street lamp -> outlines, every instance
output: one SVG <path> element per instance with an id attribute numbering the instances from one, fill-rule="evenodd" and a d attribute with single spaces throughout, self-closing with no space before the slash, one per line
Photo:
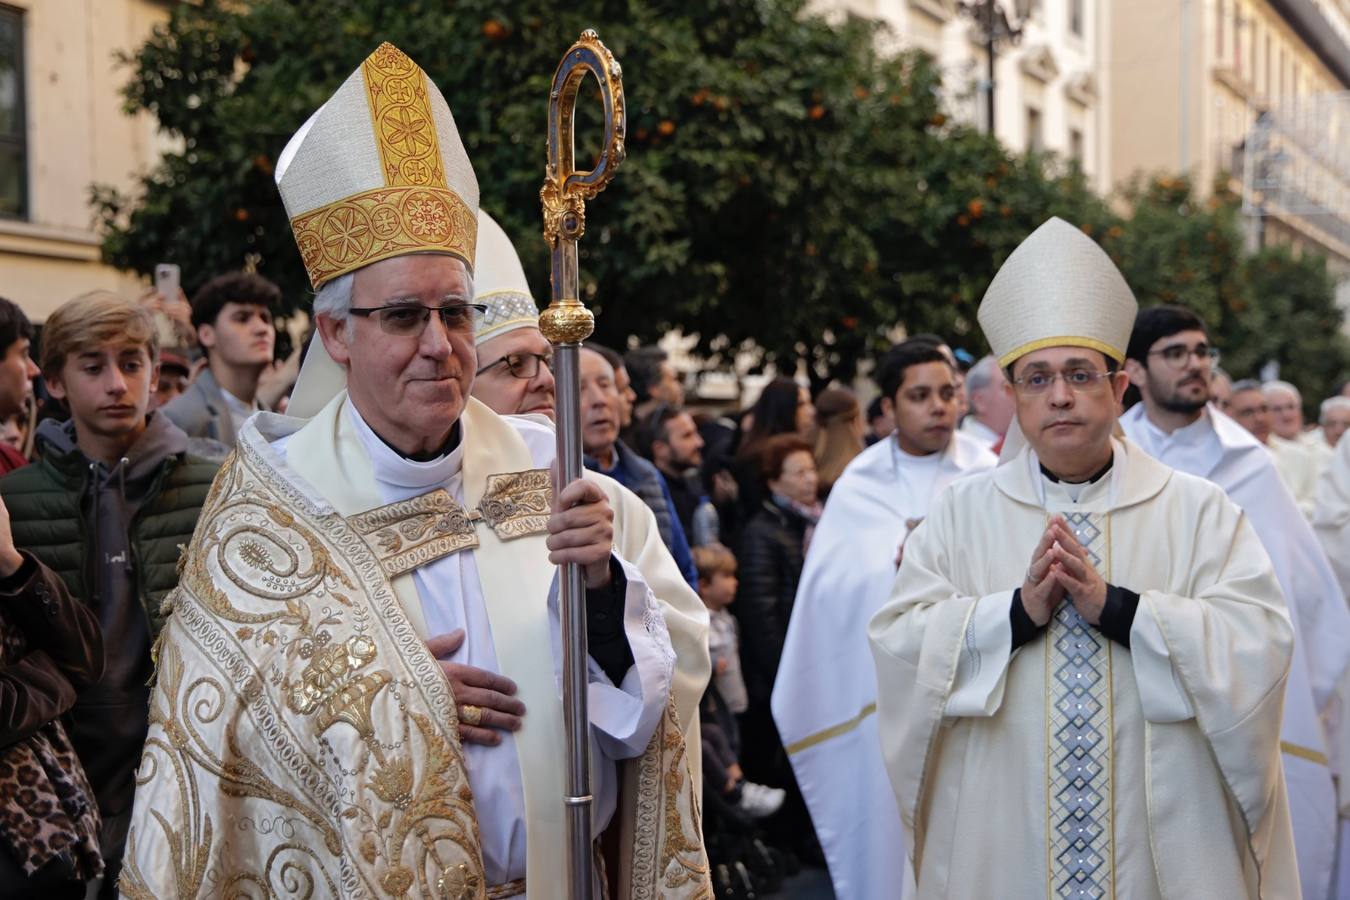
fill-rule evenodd
<path id="1" fill-rule="evenodd" d="M 985 85 L 988 132 L 992 136 L 995 132 L 995 62 L 997 49 L 1001 46 L 1020 43 L 1031 3 L 1020 0 L 1017 4 L 1017 21 L 1012 21 L 996 0 L 960 0 L 959 5 L 962 12 L 974 19 L 981 32 L 982 42 L 986 51 L 987 77 Z"/>

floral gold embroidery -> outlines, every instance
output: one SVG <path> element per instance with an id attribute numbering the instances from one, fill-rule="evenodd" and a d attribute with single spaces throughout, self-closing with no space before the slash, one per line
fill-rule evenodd
<path id="1" fill-rule="evenodd" d="M 387 576 L 396 577 L 455 552 L 480 546 L 474 525 L 483 520 L 503 540 L 544 533 L 551 508 L 551 480 L 545 469 L 488 476 L 486 492 L 477 509 L 468 512 L 445 490 L 441 489 L 354 515 L 348 521 L 377 555 Z"/>
<path id="2" fill-rule="evenodd" d="M 479 900 L 485 890 L 473 802 L 453 725 L 453 704 L 438 667 L 410 656 L 409 626 L 394 613 L 396 601 L 373 553 L 343 518 L 292 496 L 255 450 L 243 448 L 215 484 L 224 485 L 198 523 L 162 648 L 151 706 L 151 729 L 137 776 L 139 796 L 154 797 L 133 822 L 120 889 L 137 900 L 170 896 L 443 896 Z M 284 833 L 270 823 L 287 821 Z M 287 841 L 267 843 L 261 834 Z M 435 711 L 435 721 L 417 710 Z"/>

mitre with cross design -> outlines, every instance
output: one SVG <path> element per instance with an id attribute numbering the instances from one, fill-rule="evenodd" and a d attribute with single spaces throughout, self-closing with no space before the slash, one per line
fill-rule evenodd
<path id="1" fill-rule="evenodd" d="M 378 261 L 411 253 L 445 253 L 461 258 L 472 270 L 476 247 L 478 184 L 446 101 L 426 73 L 399 49 L 386 42 L 380 45 L 296 133 L 278 158 L 275 177 L 309 278 L 316 291 L 332 279 Z"/>

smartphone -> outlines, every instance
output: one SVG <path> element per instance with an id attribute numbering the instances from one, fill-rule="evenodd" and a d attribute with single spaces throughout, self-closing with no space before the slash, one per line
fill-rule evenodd
<path id="1" fill-rule="evenodd" d="M 176 302 L 180 299 L 181 287 L 181 269 L 177 264 L 161 263 L 154 267 L 154 281 L 156 290 L 163 300 L 170 302 Z"/>

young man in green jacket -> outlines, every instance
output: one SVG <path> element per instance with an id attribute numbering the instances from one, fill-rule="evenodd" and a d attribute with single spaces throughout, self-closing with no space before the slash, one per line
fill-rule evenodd
<path id="1" fill-rule="evenodd" d="M 67 718 L 69 734 L 91 781 L 103 819 L 101 848 L 108 869 L 101 897 L 113 897 L 135 789 L 135 773 L 148 726 L 148 683 L 152 674 L 151 647 L 164 618 L 160 602 L 176 585 L 179 550 L 189 542 L 217 465 L 189 454 L 189 437 L 163 415 L 147 411 L 158 375 L 156 331 L 148 310 L 113 294 L 98 292 L 78 297 L 59 308 L 45 323 L 41 365 L 52 397 L 64 402 L 72 415 L 69 421 L 44 420 L 37 434 L 38 462 L 0 479 L 0 493 L 10 512 L 15 543 L 60 575 L 74 596 L 94 609 L 103 632 L 108 661 L 102 679 L 81 693 Z"/>

